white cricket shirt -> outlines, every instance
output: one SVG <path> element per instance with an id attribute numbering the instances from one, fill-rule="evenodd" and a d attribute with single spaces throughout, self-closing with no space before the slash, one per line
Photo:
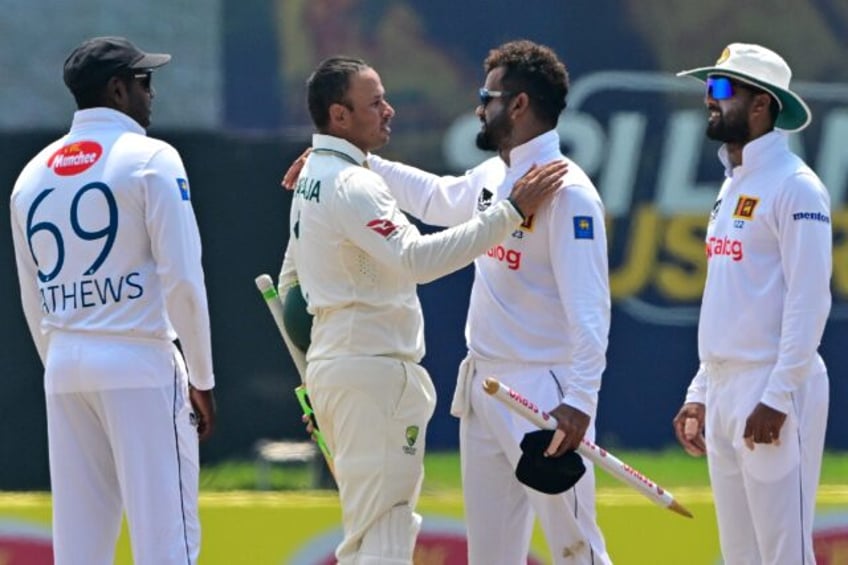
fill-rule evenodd
<path id="1" fill-rule="evenodd" d="M 466 338 L 469 350 L 478 359 L 505 364 L 566 365 L 564 402 L 588 414 L 594 414 L 603 371 L 610 323 L 610 303 L 607 246 L 602 202 L 592 182 L 576 163 L 568 160 L 569 168 L 560 191 L 532 217 L 477 259 L 466 328 Z M 430 224 L 440 226 L 451 225 L 485 211 L 508 196 L 514 183 L 534 164 L 541 165 L 566 158 L 561 154 L 559 136 L 553 129 L 511 150 L 509 167 L 498 157 L 490 159 L 460 177 L 439 177 L 408 166 L 371 156 L 368 164 L 386 180 L 402 209 Z"/>
<path id="2" fill-rule="evenodd" d="M 65 331 L 170 341 L 179 337 L 193 387 L 204 390 L 214 387 L 207 300 L 201 263 L 201 245 L 184 166 L 177 151 L 165 142 L 147 137 L 144 129 L 129 116 L 106 107 L 76 111 L 69 133 L 46 147 L 27 164 L 17 180 L 11 196 L 11 219 L 23 308 L 40 357 L 44 363 L 51 331 Z M 99 385 L 106 388 L 131 387 L 140 383 L 123 382 L 125 375 L 114 375 Z M 63 389 L 68 383 L 45 383 L 48 391 Z M 173 375 L 161 375 L 162 384 L 172 381 Z"/>
<path id="3" fill-rule="evenodd" d="M 437 234 L 422 235 L 401 211 L 382 178 L 363 166 L 367 156 L 350 142 L 328 135 L 314 134 L 313 149 L 299 177 L 290 213 L 291 233 L 279 284 L 283 288 L 298 278 L 314 320 L 307 360 L 330 359 L 343 356 L 380 355 L 418 362 L 424 355 L 423 322 L 416 286 L 462 268 L 518 227 L 522 217 L 509 202 L 503 202 L 468 222 Z"/>
<path id="4" fill-rule="evenodd" d="M 687 401 L 705 402 L 704 363 L 764 363 L 775 364 L 761 402 L 785 413 L 791 410 L 790 394 L 817 368 L 825 369 L 817 351 L 831 306 L 832 231 L 829 194 L 815 173 L 789 149 L 787 133 L 773 131 L 746 144 L 743 149 L 742 164 L 734 168 L 729 163 L 725 146 L 720 149 L 719 157 L 726 169 L 726 176 L 711 214 L 706 237 L 707 275 L 699 322 L 699 354 L 702 365 L 687 394 Z"/>

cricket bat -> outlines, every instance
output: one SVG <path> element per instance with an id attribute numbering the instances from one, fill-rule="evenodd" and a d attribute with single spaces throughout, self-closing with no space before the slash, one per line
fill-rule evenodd
<path id="1" fill-rule="evenodd" d="M 283 313 L 284 309 L 283 299 L 279 295 L 271 276 L 267 274 L 261 274 L 254 279 L 256 285 L 262 295 L 293 361 L 300 377 L 301 385 L 295 388 L 295 393 L 304 415 L 308 417 L 311 421 L 313 429 L 312 437 L 318 446 L 333 477 L 335 477 L 335 471 L 331 453 L 319 428 L 309 401 L 304 381 L 306 370 L 306 363 L 305 352 L 301 351 L 291 340 L 285 328 Z"/>

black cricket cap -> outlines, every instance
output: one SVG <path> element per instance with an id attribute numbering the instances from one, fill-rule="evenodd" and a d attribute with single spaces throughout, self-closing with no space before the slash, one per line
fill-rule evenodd
<path id="1" fill-rule="evenodd" d="M 103 85 L 113 76 L 123 70 L 141 70 L 158 68 L 168 63 L 171 59 L 171 54 L 145 53 L 124 37 L 106 36 L 88 39 L 73 50 L 64 63 L 63 79 L 66 85 L 74 93 L 87 88 Z"/>
<path id="2" fill-rule="evenodd" d="M 520 445 L 522 450 L 522 454 L 515 471 L 516 478 L 523 484 L 545 494 L 559 494 L 573 487 L 587 470 L 581 456 L 575 451 L 570 451 L 559 457 L 544 457 L 544 452 L 550 442 L 554 432 L 550 430 L 540 430 L 525 434 Z"/>

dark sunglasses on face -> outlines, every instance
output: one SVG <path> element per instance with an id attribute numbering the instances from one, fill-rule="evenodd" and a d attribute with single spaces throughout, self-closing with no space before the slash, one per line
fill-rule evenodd
<path id="1" fill-rule="evenodd" d="M 707 95 L 716 100 L 724 100 L 732 98 L 734 94 L 734 87 L 731 79 L 721 76 L 711 76 L 713 77 L 708 77 L 706 83 Z"/>
<path id="2" fill-rule="evenodd" d="M 488 88 L 481 87 L 478 92 L 480 103 L 485 108 L 491 100 L 495 98 L 503 97 L 509 95 L 509 92 L 505 91 L 497 91 L 489 90 Z"/>
<path id="3" fill-rule="evenodd" d="M 143 72 L 139 72 L 132 75 L 134 79 L 138 81 L 145 90 L 149 90 L 151 86 L 152 71 L 145 71 Z"/>

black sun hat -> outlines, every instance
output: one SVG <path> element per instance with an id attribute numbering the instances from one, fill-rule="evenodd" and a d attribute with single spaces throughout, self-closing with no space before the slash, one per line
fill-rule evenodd
<path id="1" fill-rule="evenodd" d="M 87 88 L 104 84 L 113 76 L 123 70 L 151 70 L 167 64 L 171 59 L 171 54 L 145 53 L 124 37 L 105 36 L 88 39 L 73 50 L 64 63 L 63 79 L 66 85 L 74 93 Z"/>

